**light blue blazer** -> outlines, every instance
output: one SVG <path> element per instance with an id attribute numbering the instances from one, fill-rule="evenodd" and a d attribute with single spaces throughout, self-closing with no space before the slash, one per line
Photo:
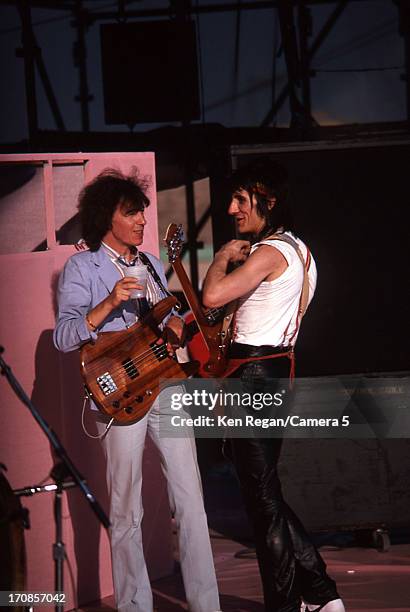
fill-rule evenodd
<path id="1" fill-rule="evenodd" d="M 100 247 L 96 252 L 84 251 L 75 254 L 67 260 L 59 280 L 58 291 L 58 315 L 53 337 L 56 348 L 64 352 L 71 351 L 80 347 L 83 343 L 97 338 L 97 334 L 89 330 L 85 318 L 88 312 L 109 295 L 117 281 L 121 278 L 120 272 L 115 267 L 104 249 Z M 111 312 L 100 327 L 98 331 L 116 331 L 125 329 L 135 323 L 135 307 L 130 299 Z M 166 288 L 167 285 L 161 261 L 153 255 L 146 253 L 152 264 Z"/>

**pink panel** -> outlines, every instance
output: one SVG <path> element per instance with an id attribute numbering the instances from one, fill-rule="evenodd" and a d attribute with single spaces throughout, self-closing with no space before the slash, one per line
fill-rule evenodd
<path id="1" fill-rule="evenodd" d="M 55 248 L 56 244 L 54 199 L 53 180 L 53 167 L 51 161 L 44 164 L 43 174 L 44 184 L 46 219 L 47 247 L 50 249 Z"/>
<path id="2" fill-rule="evenodd" d="M 51 343 L 55 312 L 54 294 L 58 276 L 66 260 L 74 251 L 74 247 L 58 246 L 43 252 L 0 256 L 0 343 L 5 346 L 5 359 L 34 403 L 65 445 L 71 457 L 105 507 L 107 503 L 104 462 L 99 442 L 86 437 L 81 428 L 82 390 L 77 352 L 64 355 L 57 352 Z M 64 495 L 64 538 L 69 562 L 65 564 L 65 589 L 69 597 L 67 609 L 112 593 L 109 545 L 106 533 L 101 533 L 98 523 L 79 491 L 73 489 Z M 0 461 L 8 466 L 7 477 L 12 487 L 17 488 L 51 480 L 48 476 L 53 463 L 51 449 L 41 430 L 9 387 L 4 377 L 0 377 L 1 410 L 0 415 Z M 146 511 L 144 522 L 144 539 L 148 564 L 152 578 L 171 573 L 173 567 L 169 510 L 165 502 L 166 490 L 156 455 L 150 447 L 145 460 L 144 504 Z M 53 567 L 51 546 L 54 540 L 53 494 L 44 493 L 23 500 L 30 512 L 31 530 L 25 533 L 28 558 L 28 589 L 34 591 L 53 590 Z M 137 165 L 155 181 L 153 154 L 87 155 L 87 180 L 106 167 L 116 165 L 127 172 L 130 165 Z M 155 186 L 153 181 L 148 224 L 156 228 L 156 209 Z M 147 250 L 158 253 L 158 236 L 152 230 L 147 236 Z M 92 415 L 87 414 L 88 429 L 93 430 Z"/>
<path id="3" fill-rule="evenodd" d="M 31 175 L 30 179 L 20 184 L 18 188 L 2 197 L 0 203 L 0 254 L 21 253 L 31 251 L 45 241 L 47 232 L 44 185 L 44 172 L 40 166 L 26 165 L 24 169 L 17 168 L 18 173 L 26 174 L 26 179 Z"/>

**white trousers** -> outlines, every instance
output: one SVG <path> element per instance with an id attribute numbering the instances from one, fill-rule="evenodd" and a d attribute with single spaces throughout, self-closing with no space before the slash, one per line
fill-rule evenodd
<path id="1" fill-rule="evenodd" d="M 110 501 L 111 545 L 114 588 L 117 609 L 121 612 L 153 612 L 153 598 L 143 552 L 141 526 L 143 511 L 141 495 L 142 477 L 142 457 L 147 432 L 158 448 L 163 472 L 167 480 L 170 505 L 178 528 L 180 561 L 187 601 L 191 612 L 214 612 L 220 609 L 219 598 L 201 486 L 194 438 L 167 438 L 160 435 L 160 412 L 157 400 L 148 414 L 140 421 L 132 425 L 120 426 L 113 425 L 102 441 L 107 463 L 107 484 Z M 97 417 L 97 427 L 100 434 L 105 430 L 105 423 Z M 164 412 L 164 401 L 161 397 L 161 411 Z"/>

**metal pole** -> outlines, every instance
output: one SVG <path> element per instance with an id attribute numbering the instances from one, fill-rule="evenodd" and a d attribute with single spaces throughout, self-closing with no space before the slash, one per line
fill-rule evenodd
<path id="1" fill-rule="evenodd" d="M 196 14 L 197 15 L 220 13 L 236 11 L 238 6 L 238 1 L 236 2 L 213 4 L 199 4 L 188 9 L 188 15 Z M 172 5 L 170 8 L 132 9 L 127 10 L 127 18 L 146 18 L 171 17 L 174 13 Z M 241 10 L 248 10 L 252 11 L 260 9 L 264 10 L 278 7 L 283 0 L 261 0 L 247 1 L 241 0 L 240 4 Z M 114 11 L 107 11 L 89 12 L 89 21 L 114 20 L 118 18 L 118 10 Z M 307 0 L 308 4 L 333 4 L 336 0 Z M 288 5 L 297 6 L 299 0 L 285 0 Z M 170 4 L 174 5 L 180 0 L 170 0 Z"/>
<path id="2" fill-rule="evenodd" d="M 191 142 L 189 129 L 190 123 L 190 119 L 186 116 L 182 122 L 183 131 L 186 135 L 184 151 L 185 192 L 188 228 L 187 232 L 191 282 L 194 292 L 198 293 L 198 287 L 199 283 L 196 230 L 195 200 L 193 178 L 192 163 Z M 170 10 L 175 20 L 181 22 L 185 22 L 190 20 L 191 8 L 190 0 L 170 0 Z"/>
<path id="3" fill-rule="evenodd" d="M 314 123 L 307 108 L 302 103 L 299 97 L 301 88 L 301 64 L 295 26 L 293 6 L 285 0 L 281 0 L 278 4 L 278 15 L 281 27 L 282 43 L 288 75 L 288 86 L 291 117 L 291 127 L 306 127 Z"/>
<path id="4" fill-rule="evenodd" d="M 190 150 L 190 142 L 187 146 L 185 164 L 185 187 L 187 211 L 188 231 L 188 242 L 191 280 L 192 286 L 195 292 L 198 293 L 199 282 L 198 265 L 196 224 L 195 203 L 194 188 L 191 163 L 189 154 Z"/>
<path id="5" fill-rule="evenodd" d="M 35 70 L 35 54 L 39 51 L 33 38 L 30 3 L 26 0 L 19 0 L 17 7 L 19 12 L 22 26 L 22 49 L 17 50 L 16 55 L 24 58 L 24 67 L 26 87 L 26 100 L 29 136 L 29 140 L 33 142 L 38 131 L 38 115 L 36 95 Z"/>
<path id="6" fill-rule="evenodd" d="M 338 5 L 328 19 L 314 41 L 309 51 L 309 61 L 312 59 L 314 55 L 326 38 L 350 0 L 340 0 Z M 283 88 L 273 106 L 269 111 L 261 124 L 261 127 L 268 126 L 272 121 L 282 106 L 289 94 L 289 82 Z"/>
<path id="7" fill-rule="evenodd" d="M 54 507 L 55 525 L 55 542 L 53 545 L 53 556 L 55 567 L 55 591 L 60 592 L 64 592 L 64 571 L 65 549 L 63 541 L 62 518 L 62 498 L 63 492 L 61 482 L 57 482 L 57 489 L 55 493 Z M 64 611 L 64 603 L 57 603 L 55 607 L 56 612 Z"/>
<path id="8" fill-rule="evenodd" d="M 405 73 L 402 77 L 406 85 L 406 107 L 407 121 L 410 121 L 410 7 L 406 1 L 402 0 L 399 0 L 394 3 L 398 6 L 399 14 L 399 32 L 402 37 L 403 35 L 404 45 Z"/>
<path id="9" fill-rule="evenodd" d="M 310 59 L 309 54 L 308 39 L 312 32 L 312 24 L 311 11 L 305 4 L 304 0 L 300 0 L 298 8 L 298 20 L 299 38 L 300 60 L 301 85 L 303 105 L 307 114 L 311 116 L 311 103 L 310 80 Z"/>
<path id="10" fill-rule="evenodd" d="M 80 103 L 82 130 L 84 132 L 89 132 L 90 125 L 89 102 L 93 100 L 93 96 L 89 94 L 88 84 L 87 65 L 86 33 L 87 29 L 87 13 L 83 8 L 83 4 L 82 0 L 76 0 L 75 19 L 73 24 L 76 28 L 77 34 L 77 39 L 74 43 L 73 47 L 74 65 L 78 68 L 79 80 L 79 94 L 74 99 Z"/>
<path id="11" fill-rule="evenodd" d="M 44 61 L 42 57 L 41 50 L 37 45 L 36 47 L 37 51 L 35 58 L 38 73 L 43 85 L 56 125 L 57 129 L 64 131 L 66 130 L 63 118 L 61 113 L 47 72 Z M 36 40 L 33 34 L 33 40 L 36 45 Z"/>

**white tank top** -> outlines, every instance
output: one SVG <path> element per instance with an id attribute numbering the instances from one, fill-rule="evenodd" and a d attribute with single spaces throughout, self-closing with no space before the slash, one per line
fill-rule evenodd
<path id="1" fill-rule="evenodd" d="M 252 246 L 251 253 L 262 245 L 270 245 L 280 251 L 288 263 L 288 267 L 279 277 L 272 281 L 263 281 L 257 288 L 240 298 L 235 320 L 234 342 L 258 346 L 264 345 L 279 346 L 294 345 L 298 336 L 297 323 L 297 316 L 303 281 L 303 267 L 294 247 L 285 242 L 277 240 L 264 240 Z M 315 261 L 312 256 L 308 272 L 309 284 L 309 299 L 309 304 L 316 289 L 317 271 Z M 283 233 L 296 241 L 306 262 L 307 252 L 307 247 L 301 240 L 289 232 Z"/>

